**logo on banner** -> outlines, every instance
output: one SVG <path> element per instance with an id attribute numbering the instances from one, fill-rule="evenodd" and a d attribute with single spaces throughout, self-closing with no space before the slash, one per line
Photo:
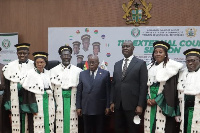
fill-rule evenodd
<path id="1" fill-rule="evenodd" d="M 10 40 L 6 39 L 5 38 L 2 42 L 2 46 L 6 49 L 8 49 L 11 45 L 11 44 Z"/>
<path id="2" fill-rule="evenodd" d="M 150 13 L 149 13 L 152 8 L 152 4 L 150 3 L 146 3 L 146 1 L 144 0 L 140 0 L 141 4 L 135 3 L 134 4 L 134 0 L 128 0 L 130 1 L 126 4 L 127 3 L 123 3 L 122 7 L 125 13 L 123 17 L 123 19 L 125 19 L 127 24 L 134 24 L 135 26 L 139 26 L 141 24 L 145 24 L 150 17 L 151 19 L 151 17 Z M 143 7 L 140 7 L 141 6 Z"/>
<path id="3" fill-rule="evenodd" d="M 131 32 L 131 35 L 134 37 L 138 37 L 140 34 L 140 30 L 137 28 L 133 28 Z"/>
<path id="4" fill-rule="evenodd" d="M 191 38 L 196 36 L 197 29 L 193 28 L 188 28 L 187 27 L 186 32 L 187 37 L 190 37 Z"/>

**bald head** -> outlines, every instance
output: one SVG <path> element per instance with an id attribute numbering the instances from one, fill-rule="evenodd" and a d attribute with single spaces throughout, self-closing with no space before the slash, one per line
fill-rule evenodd
<path id="1" fill-rule="evenodd" d="M 94 70 L 95 72 L 98 67 L 99 63 L 99 59 L 97 55 L 91 55 L 91 57 L 90 55 L 88 59 L 89 69 L 94 72 Z"/>
<path id="2" fill-rule="evenodd" d="M 90 58 L 91 59 L 94 59 L 99 61 L 99 59 L 97 55 L 95 55 L 91 54 L 88 58 L 88 62 Z"/>

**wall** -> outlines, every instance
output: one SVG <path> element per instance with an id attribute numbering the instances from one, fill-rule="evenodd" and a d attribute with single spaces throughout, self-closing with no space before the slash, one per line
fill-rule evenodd
<path id="1" fill-rule="evenodd" d="M 121 9 L 123 3 L 127 3 L 129 0 L 0 0 L 0 32 L 19 32 L 19 42 L 28 42 L 32 44 L 31 49 L 31 53 L 34 51 L 48 51 L 48 27 L 95 27 L 118 26 L 133 26 L 131 25 L 126 25 L 125 21 L 121 18 L 124 14 L 122 7 Z M 146 25 L 147 26 L 199 26 L 200 18 L 200 6 L 199 8 L 200 2 L 199 0 L 166 0 L 168 1 L 160 0 L 147 0 L 145 1 L 150 2 L 154 5 L 150 12 L 152 17 Z M 137 1 L 139 4 L 139 0 L 134 0 Z"/>

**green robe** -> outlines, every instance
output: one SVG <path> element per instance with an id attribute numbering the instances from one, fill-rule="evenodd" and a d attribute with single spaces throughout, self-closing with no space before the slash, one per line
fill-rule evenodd
<path id="1" fill-rule="evenodd" d="M 32 113 L 33 115 L 33 128 L 34 132 L 47 133 L 54 133 L 55 110 L 55 104 L 52 90 L 51 89 L 50 79 L 49 75 L 50 75 L 49 71 L 45 70 L 44 69 L 44 73 L 40 73 L 36 70 L 38 69 L 31 69 L 30 71 L 22 84 L 22 85 L 25 89 L 26 95 L 24 106 L 25 107 L 23 111 L 28 113 Z M 28 96 L 32 96 L 30 95 L 34 95 L 36 100 L 36 102 L 35 102 Z M 45 84 L 47 85 L 48 82 L 49 88 L 44 88 Z M 32 80 L 32 84 L 31 82 Z"/>

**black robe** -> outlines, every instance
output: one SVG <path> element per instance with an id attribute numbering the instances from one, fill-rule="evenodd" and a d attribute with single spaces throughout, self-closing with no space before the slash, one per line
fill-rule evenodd
<path id="1" fill-rule="evenodd" d="M 11 133 L 11 125 L 9 115 L 10 115 L 10 111 L 6 111 L 4 107 L 4 104 L 6 100 L 5 101 L 6 97 L 7 91 L 9 87 L 10 86 L 8 81 L 4 78 L 2 71 L 2 69 L 4 65 L 2 64 L 0 64 L 0 75 L 1 79 L 0 77 L 1 82 L 0 87 L 0 91 L 1 91 L 5 92 L 1 95 L 0 96 L 0 133 Z"/>

